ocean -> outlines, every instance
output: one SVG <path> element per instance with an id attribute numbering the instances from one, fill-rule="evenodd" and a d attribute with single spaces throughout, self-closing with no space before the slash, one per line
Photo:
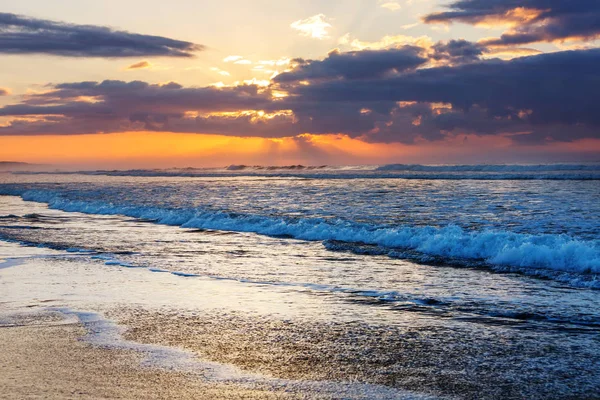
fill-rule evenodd
<path id="1" fill-rule="evenodd" d="M 223 333 L 238 329 L 249 331 L 247 346 L 276 354 L 299 351 L 281 348 L 280 343 L 305 343 L 304 356 L 314 359 L 309 373 L 300 367 L 289 369 L 280 358 L 248 366 L 234 356 L 215 355 L 206 358 L 288 379 L 319 381 L 359 382 L 444 397 L 479 398 L 600 398 L 600 164 L 546 164 L 542 165 L 421 165 L 285 167 L 232 166 L 227 168 L 33 173 L 0 173 L 0 238 L 7 246 L 52 251 L 51 259 L 78 260 L 89 270 L 121 270 L 116 279 L 124 292 L 131 291 L 131 300 L 119 294 L 118 303 L 142 308 L 127 318 L 131 324 L 143 324 L 137 317 L 150 309 L 170 310 L 143 326 L 163 340 L 158 326 L 167 326 L 193 336 L 195 331 L 175 317 L 197 310 Z M 170 290 L 175 286 L 181 295 L 167 297 L 151 307 L 143 296 L 160 296 L 162 275 Z M 279 341 L 254 336 L 274 330 L 272 321 L 288 321 L 289 329 L 278 328 Z M 148 287 L 127 281 L 140 273 L 152 277 Z M 210 289 L 194 290 L 199 281 L 210 285 Z M 197 350 L 187 337 L 182 343 Z M 204 333 L 218 337 L 216 330 Z"/>

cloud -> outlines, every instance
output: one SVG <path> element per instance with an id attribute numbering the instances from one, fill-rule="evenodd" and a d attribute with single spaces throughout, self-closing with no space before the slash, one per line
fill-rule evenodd
<path id="1" fill-rule="evenodd" d="M 203 50 L 203 46 L 189 42 L 158 36 L 139 34 L 115 30 L 107 27 L 92 25 L 80 25 L 33 18 L 7 13 L 0 13 L 0 53 L 9 54 L 45 54 L 69 57 L 104 57 L 108 58 L 125 57 L 149 57 L 153 56 L 176 57 L 193 57 L 193 53 Z"/>
<path id="2" fill-rule="evenodd" d="M 262 60 L 257 63 L 261 65 L 276 66 L 286 66 L 290 64 L 291 60 L 290 58 L 286 57 L 282 57 L 276 60 Z"/>
<path id="3" fill-rule="evenodd" d="M 583 137 L 600 137 L 600 115 L 594 110 L 600 99 L 600 82 L 597 78 L 597 66 L 600 61 L 600 50 L 560 52 L 526 57 L 505 61 L 495 59 L 450 67 L 441 67 L 412 70 L 399 75 L 381 76 L 361 80 L 351 79 L 336 79 L 297 86 L 289 90 L 291 99 L 301 99 L 305 103 L 349 106 L 355 104 L 354 110 L 376 106 L 381 109 L 381 117 L 375 127 L 389 139 L 394 131 L 396 140 L 401 141 L 411 137 L 411 131 L 430 137 L 458 129 L 465 129 L 478 134 L 495 134 L 523 132 L 535 132 L 527 137 L 543 142 L 547 139 L 565 141 Z M 419 114 L 423 119 L 418 129 L 409 127 L 407 123 L 397 126 L 385 108 L 386 103 L 393 110 L 397 102 L 411 102 L 428 104 L 439 103 L 449 104 L 451 108 L 442 110 L 437 114 Z M 398 113 L 407 121 L 407 108 Z M 424 133 L 424 127 L 438 126 Z M 478 110 L 474 119 L 474 110 Z"/>
<path id="4" fill-rule="evenodd" d="M 392 1 L 383 1 L 385 2 L 380 2 L 380 7 L 387 9 L 390 11 L 397 11 L 401 9 L 402 8 L 400 4 L 398 2 Z"/>
<path id="5" fill-rule="evenodd" d="M 447 42 L 439 42 L 432 46 L 431 58 L 437 61 L 446 61 L 455 64 L 467 63 L 476 61 L 488 50 L 480 44 L 475 43 L 460 39 L 461 40 L 451 40 Z"/>
<path id="6" fill-rule="evenodd" d="M 418 37 L 406 35 L 387 35 L 376 41 L 363 41 L 353 37 L 348 32 L 338 40 L 338 43 L 343 49 L 348 47 L 354 50 L 377 50 L 398 48 L 402 46 L 409 45 L 420 47 L 427 52 L 430 59 L 433 65 L 451 65 L 475 61 L 482 58 L 498 57 L 508 59 L 520 56 L 537 54 L 542 52 L 536 49 L 506 46 L 504 47 L 488 46 L 483 43 L 470 42 L 463 39 L 435 42 L 430 37 L 425 35 Z"/>
<path id="7" fill-rule="evenodd" d="M 255 85 L 244 85 L 220 88 L 213 87 L 195 88 L 185 88 L 174 82 L 160 85 L 137 81 L 128 82 L 107 80 L 102 82 L 79 82 L 54 85 L 48 92 L 26 95 L 20 103 L 6 106 L 0 108 L 0 117 L 13 117 L 15 122 L 0 128 L 0 134 L 68 134 L 114 132 L 126 130 L 167 130 L 171 122 L 180 119 L 186 119 L 189 113 L 237 112 L 241 110 L 251 110 L 267 108 L 271 101 L 270 91 L 260 89 Z M 27 121 L 23 121 L 21 117 L 27 117 Z"/>
<path id="8" fill-rule="evenodd" d="M 141 61 L 136 63 L 135 63 L 128 66 L 126 69 L 129 70 L 143 69 L 150 68 L 152 64 L 147 61 Z"/>
<path id="9" fill-rule="evenodd" d="M 6 88 L 1 88 L 0 86 L 0 96 L 7 96 L 11 94 L 10 90 Z"/>
<path id="10" fill-rule="evenodd" d="M 310 37 L 316 39 L 324 39 L 328 37 L 328 30 L 333 26 L 326 21 L 326 16 L 323 14 L 317 14 L 317 15 L 301 20 L 296 21 L 291 24 L 290 27 L 296 30 L 303 36 Z"/>
<path id="11" fill-rule="evenodd" d="M 229 62 L 234 62 L 243 59 L 244 57 L 236 55 L 232 55 L 224 58 L 223 61 L 224 62 L 228 63 Z"/>
<path id="12" fill-rule="evenodd" d="M 423 20 L 427 23 L 442 23 L 461 22 L 476 25 L 502 25 L 510 27 L 500 38 L 487 40 L 485 44 L 494 46 L 519 45 L 540 42 L 550 42 L 570 40 L 587 40 L 600 37 L 600 3 L 596 1 L 576 0 L 572 1 L 558 0 L 524 0 L 520 1 L 508 0 L 459 0 L 448 5 L 449 11 L 439 12 L 427 15 Z"/>
<path id="13" fill-rule="evenodd" d="M 407 35 L 387 35 L 377 41 L 362 41 L 355 38 L 353 39 L 349 33 L 347 33 L 338 40 L 339 45 L 348 46 L 355 50 L 365 50 L 367 49 L 376 50 L 392 48 L 407 45 L 413 45 L 427 48 L 433 45 L 433 40 L 427 36 L 416 37 Z"/>
<path id="14" fill-rule="evenodd" d="M 232 75 L 227 71 L 219 69 L 221 68 L 216 67 L 212 67 L 211 70 L 223 76 L 228 76 Z"/>
<path id="15" fill-rule="evenodd" d="M 497 59 L 481 60 L 476 46 L 470 42 L 450 41 L 436 45 L 437 57 L 454 60 L 448 65 L 431 67 L 432 50 L 410 46 L 392 49 L 331 53 L 321 60 L 292 60 L 293 70 L 274 77 L 269 88 L 247 83 L 228 87 L 183 87 L 176 83 L 159 85 L 138 81 L 75 82 L 52 85 L 47 92 L 24 95 L 19 102 L 0 107 L 0 115 L 5 123 L 0 128 L 2 135 L 69 134 L 134 131 L 155 131 L 209 133 L 240 136 L 281 137 L 303 134 L 343 134 L 369 142 L 398 142 L 443 141 L 464 135 L 495 136 L 509 141 L 532 144 L 572 141 L 585 138 L 600 139 L 600 116 L 595 108 L 600 102 L 600 82 L 597 78 L 597 66 L 600 62 L 600 50 L 567 51 L 523 57 L 508 61 Z M 283 98 L 275 95 L 282 91 L 287 94 Z"/>
<path id="16" fill-rule="evenodd" d="M 275 83 L 294 82 L 308 80 L 331 79 L 341 78 L 348 79 L 363 79 L 380 77 L 413 69 L 425 63 L 428 59 L 421 57 L 422 49 L 414 46 L 405 46 L 397 49 L 379 50 L 370 50 L 347 52 L 331 51 L 323 61 L 302 61 L 291 71 L 277 75 L 274 79 Z"/>

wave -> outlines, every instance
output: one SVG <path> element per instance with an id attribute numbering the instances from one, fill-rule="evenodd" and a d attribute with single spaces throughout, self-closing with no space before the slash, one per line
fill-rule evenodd
<path id="1" fill-rule="evenodd" d="M 454 174 L 436 174 L 404 173 L 385 174 L 365 173 L 296 173 L 245 171 L 241 173 L 215 172 L 188 172 L 161 170 L 131 170 L 127 171 L 89 171 L 67 172 L 36 172 L 14 173 L 21 175 L 80 175 L 126 177 L 167 177 L 200 178 L 241 177 L 291 178 L 308 179 L 395 179 L 418 180 L 555 180 L 559 181 L 568 180 L 594 181 L 600 179 L 600 173 L 576 173 L 562 174 L 558 173 L 544 174 L 525 174 L 521 173 L 503 174 L 468 173 Z"/>
<path id="2" fill-rule="evenodd" d="M 53 174 L 70 175 L 75 174 L 90 175 L 146 177 L 237 177 L 245 176 L 254 177 L 289 178 L 320 179 L 379 179 L 444 180 L 600 180 L 600 164 L 550 164 L 528 165 L 430 165 L 408 164 L 393 164 L 382 166 L 308 166 L 300 165 L 278 166 L 259 166 L 233 165 L 223 168 L 181 168 L 159 169 L 111 170 L 79 171 L 48 171 L 44 172 L 36 171 L 26 172 L 22 171 L 12 172 L 16 174 Z"/>
<path id="3" fill-rule="evenodd" d="M 292 165 L 286 166 L 263 166 L 257 165 L 253 166 L 241 165 L 231 165 L 227 167 L 224 170 L 233 171 L 254 170 L 259 171 L 264 170 L 268 171 L 285 170 L 312 170 L 333 169 L 337 168 L 325 165 L 317 166 Z"/>
<path id="4" fill-rule="evenodd" d="M 0 194 L 21 196 L 24 200 L 45 203 L 54 208 L 69 212 L 110 215 L 122 215 L 152 221 L 156 223 L 193 228 L 255 233 L 264 235 L 322 242 L 331 250 L 340 250 L 333 243 L 350 243 L 355 248 L 362 246 L 374 246 L 379 253 L 404 258 L 414 258 L 430 261 L 427 257 L 439 257 L 456 263 L 457 259 L 465 265 L 480 263 L 498 270 L 516 270 L 532 275 L 540 275 L 539 270 L 584 275 L 593 287 L 600 279 L 600 243 L 596 240 L 580 240 L 565 234 L 528 234 L 497 230 L 469 230 L 452 225 L 442 227 L 377 225 L 338 220 L 311 218 L 291 218 L 231 213 L 198 209 L 174 209 L 111 203 L 99 201 L 77 201 L 66 199 L 58 192 L 47 190 L 36 190 L 0 188 Z"/>
<path id="5" fill-rule="evenodd" d="M 492 164 L 470 165 L 431 165 L 409 164 L 392 164 L 377 167 L 376 171 L 408 171 L 431 172 L 524 172 L 542 172 L 565 171 L 600 171 L 600 164 L 508 164 L 504 164 L 496 165 Z"/>

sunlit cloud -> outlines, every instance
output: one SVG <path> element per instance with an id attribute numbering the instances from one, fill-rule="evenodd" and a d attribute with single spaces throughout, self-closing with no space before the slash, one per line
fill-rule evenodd
<path id="1" fill-rule="evenodd" d="M 488 48 L 483 58 L 493 58 L 510 59 L 518 57 L 526 56 L 530 55 L 541 54 L 542 51 L 532 48 L 515 48 L 500 47 L 496 48 Z"/>
<path id="2" fill-rule="evenodd" d="M 565 1 L 531 0 L 524 2 L 517 2 L 510 0 L 471 0 L 467 1 L 457 0 L 446 6 L 447 11 L 437 12 L 427 15 L 423 19 L 425 23 L 439 23 L 450 24 L 454 22 L 459 22 L 487 28 L 504 27 L 509 28 L 500 37 L 486 41 L 485 44 L 495 46 L 515 46 L 541 42 L 552 43 L 568 41 L 585 41 L 600 38 L 600 26 L 597 22 L 600 15 L 600 10 L 594 2 L 586 1 Z"/>
<path id="3" fill-rule="evenodd" d="M 418 22 L 415 23 L 402 25 L 401 28 L 405 30 L 411 29 L 420 25 L 420 23 Z"/>
<path id="4" fill-rule="evenodd" d="M 209 69 L 221 75 L 226 76 L 231 76 L 231 74 L 227 71 L 219 69 L 221 68 L 215 67 L 213 67 Z"/>
<path id="5" fill-rule="evenodd" d="M 228 63 L 232 63 L 240 65 L 249 65 L 253 62 L 247 59 L 242 56 L 236 55 L 231 55 L 226 57 L 223 60 L 223 62 Z"/>
<path id="6" fill-rule="evenodd" d="M 432 46 L 434 42 L 430 37 L 426 36 L 415 37 L 407 35 L 403 35 L 385 36 L 378 41 L 362 41 L 356 38 L 352 38 L 351 34 L 347 33 L 338 40 L 338 44 L 348 46 L 354 50 L 364 50 L 368 49 L 375 50 L 390 48 L 407 45 L 414 45 L 425 48 L 428 48 Z"/>
<path id="7" fill-rule="evenodd" d="M 210 84 L 209 86 L 222 89 L 223 88 L 228 88 L 233 89 L 237 88 L 241 86 L 255 86 L 261 88 L 260 92 L 264 91 L 271 83 L 271 81 L 264 79 L 260 79 L 253 77 L 255 78 L 243 80 L 237 80 L 227 84 L 221 81 Z"/>
<path id="8" fill-rule="evenodd" d="M 253 66 L 252 71 L 263 73 L 271 75 L 277 72 L 278 71 L 270 69 L 264 68 L 266 67 L 262 65 L 258 65 L 254 67 Z"/>
<path id="9" fill-rule="evenodd" d="M 438 32 L 442 32 L 446 33 L 450 31 L 450 27 L 447 25 L 434 25 L 429 28 L 432 30 Z"/>
<path id="10" fill-rule="evenodd" d="M 257 63 L 261 65 L 278 66 L 289 65 L 291 61 L 292 60 L 288 57 L 281 57 L 280 59 L 276 60 L 262 60 Z"/>
<path id="11" fill-rule="evenodd" d="M 290 27 L 296 30 L 303 36 L 309 37 L 320 40 L 328 37 L 328 30 L 333 26 L 326 21 L 326 16 L 323 14 L 317 14 L 317 15 L 301 20 L 296 21 L 291 24 Z"/>
<path id="12" fill-rule="evenodd" d="M 381 7 L 393 12 L 393 11 L 397 11 L 401 9 L 402 8 L 400 4 L 398 2 L 394 1 L 380 0 L 379 2 Z"/>
<path id="13" fill-rule="evenodd" d="M 600 47 L 600 40 L 594 40 L 592 41 L 571 41 L 557 42 L 553 43 L 556 48 L 560 50 L 586 50 Z"/>
<path id="14" fill-rule="evenodd" d="M 265 87 L 269 86 L 271 84 L 270 80 L 251 78 L 253 79 L 243 80 L 242 82 L 243 84 L 248 85 L 253 85 Z M 239 82 L 237 82 L 238 84 L 239 86 Z"/>
<path id="15" fill-rule="evenodd" d="M 0 96 L 7 96 L 11 94 L 10 90 L 6 88 L 1 88 L 0 86 Z"/>
<path id="16" fill-rule="evenodd" d="M 223 60 L 223 62 L 234 62 L 243 59 L 244 57 L 236 55 L 232 55 L 225 57 Z"/>

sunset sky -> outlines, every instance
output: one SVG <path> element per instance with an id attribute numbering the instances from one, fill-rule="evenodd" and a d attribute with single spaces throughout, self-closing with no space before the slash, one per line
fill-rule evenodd
<path id="1" fill-rule="evenodd" d="M 22 0 L 2 3 L 0 18 L 0 159 L 67 166 L 116 168 L 210 166 L 234 164 L 299 164 L 471 163 L 600 161 L 600 1 L 596 0 L 396 0 L 269 0 L 223 0 L 218 2 L 134 0 L 81 1 Z"/>

